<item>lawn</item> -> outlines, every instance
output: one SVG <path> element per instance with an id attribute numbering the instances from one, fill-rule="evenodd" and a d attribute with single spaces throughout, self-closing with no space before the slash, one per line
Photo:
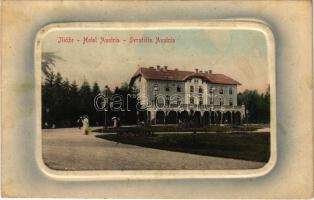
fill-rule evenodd
<path id="1" fill-rule="evenodd" d="M 192 133 L 159 133 L 156 131 L 158 127 L 155 128 L 152 135 L 142 134 L 135 135 L 133 134 L 105 134 L 97 135 L 96 137 L 120 143 L 130 144 L 139 146 L 164 150 L 194 154 L 230 158 L 254 161 L 267 162 L 270 156 L 270 136 L 269 132 L 261 132 L 257 133 L 242 131 L 234 132 L 231 133 L 223 132 L 223 128 L 215 133 L 196 133 L 199 132 L 206 131 L 206 129 L 202 128 L 192 131 Z M 132 132 L 136 131 L 138 129 L 133 129 Z M 234 131 L 237 129 L 233 128 L 232 130 Z M 226 130 L 230 131 L 230 129 L 224 129 Z M 188 130 L 184 129 L 185 132 Z"/>
<path id="2" fill-rule="evenodd" d="M 124 133 L 128 132 L 133 133 L 152 132 L 203 132 L 221 132 L 250 131 L 254 131 L 260 128 L 264 128 L 264 125 L 247 125 L 249 126 L 243 125 L 232 125 L 234 126 L 226 125 L 224 126 L 214 125 L 202 127 L 188 127 L 172 125 L 166 125 L 164 126 L 145 126 L 125 127 L 121 127 L 119 128 L 119 132 L 124 132 Z M 103 129 L 102 127 L 101 129 L 97 129 L 93 131 L 95 132 L 110 133 L 117 132 L 111 128 Z"/>

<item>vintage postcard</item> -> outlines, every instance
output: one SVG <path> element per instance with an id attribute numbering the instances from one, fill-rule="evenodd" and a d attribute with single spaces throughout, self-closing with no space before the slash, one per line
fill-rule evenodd
<path id="1" fill-rule="evenodd" d="M 313 137 L 312 2 L 304 0 L 218 1 L 50 1 L 6 1 L 0 2 L 1 128 L 1 193 L 3 197 L 72 198 L 115 198 L 226 199 L 309 198 L 313 196 Z"/>
<path id="2" fill-rule="evenodd" d="M 38 36 L 36 52 L 39 57 L 37 61 L 40 66 L 41 108 L 42 159 L 45 165 L 52 170 L 76 171 L 93 170 L 223 170 L 231 175 L 233 170 L 242 170 L 244 177 L 255 170 L 260 171 L 268 162 L 274 163 L 275 153 L 275 130 L 271 124 L 272 117 L 271 108 L 275 106 L 273 92 L 274 88 L 271 72 L 274 68 L 274 40 L 271 32 L 265 24 L 255 21 L 251 22 L 229 21 L 213 21 L 196 25 L 189 23 L 182 25 L 173 23 L 161 24 L 140 24 L 136 25 L 113 23 L 100 24 L 96 23 L 52 24 L 42 29 Z"/>

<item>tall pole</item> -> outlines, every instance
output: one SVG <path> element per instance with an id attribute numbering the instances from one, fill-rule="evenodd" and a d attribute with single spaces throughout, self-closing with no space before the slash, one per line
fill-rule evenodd
<path id="1" fill-rule="evenodd" d="M 155 126 L 157 123 L 157 96 L 156 92 L 157 94 L 157 90 L 158 89 L 154 88 L 154 104 L 155 116 L 155 120 L 154 118 L 155 122 Z"/>
<path id="2" fill-rule="evenodd" d="M 104 126 L 106 130 L 107 126 L 107 118 L 106 113 L 107 113 L 105 108 L 105 119 Z"/>
<path id="3" fill-rule="evenodd" d="M 157 116 L 157 95 L 158 87 L 155 83 L 154 88 L 154 105 L 155 109 L 154 107 L 155 111 L 156 115 L 155 113 L 155 120 L 154 118 L 155 122 L 156 125 L 157 121 L 157 118 L 156 120 Z"/>
<path id="4" fill-rule="evenodd" d="M 104 90 L 105 96 L 105 118 L 104 127 L 106 130 L 107 126 L 107 113 L 106 108 L 109 102 L 108 98 L 107 100 L 108 94 L 108 87 L 106 84 L 105 88 L 105 92 Z"/>

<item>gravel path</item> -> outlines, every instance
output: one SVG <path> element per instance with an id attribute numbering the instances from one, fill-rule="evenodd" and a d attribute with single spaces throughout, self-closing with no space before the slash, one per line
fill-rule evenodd
<path id="1" fill-rule="evenodd" d="M 266 163 L 232 159 L 198 155 L 147 148 L 131 145 L 123 144 L 95 137 L 99 133 L 92 133 L 89 135 L 83 135 L 82 131 L 76 128 L 67 129 L 47 129 L 43 130 L 43 157 L 44 161 L 49 167 L 54 169 L 69 170 L 149 170 L 161 169 L 165 170 L 180 169 L 180 170 L 189 169 L 201 170 L 208 169 L 252 169 L 261 167 Z"/>

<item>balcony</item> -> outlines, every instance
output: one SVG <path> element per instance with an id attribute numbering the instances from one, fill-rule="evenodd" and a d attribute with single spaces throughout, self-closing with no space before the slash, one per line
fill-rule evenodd
<path id="1" fill-rule="evenodd" d="M 160 103 L 155 106 L 156 105 L 150 105 L 148 108 L 148 110 L 175 110 L 179 111 L 186 110 L 204 111 L 208 111 L 212 110 L 215 111 L 222 110 L 220 111 L 226 110 L 235 111 L 244 110 L 244 106 L 239 106 L 221 105 L 223 106 L 217 105 L 206 105 L 188 104 L 171 104 L 167 105 Z"/>

